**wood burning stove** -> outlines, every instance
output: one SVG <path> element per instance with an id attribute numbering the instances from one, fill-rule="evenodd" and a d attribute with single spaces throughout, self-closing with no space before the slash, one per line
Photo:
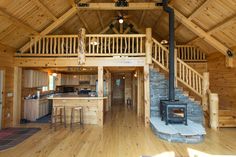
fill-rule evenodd
<path id="1" fill-rule="evenodd" d="M 167 126 L 170 123 L 179 124 L 183 124 L 187 125 L 187 104 L 179 101 L 173 101 L 175 102 L 167 101 L 161 101 L 160 107 L 161 117 L 162 122 L 164 119 Z"/>

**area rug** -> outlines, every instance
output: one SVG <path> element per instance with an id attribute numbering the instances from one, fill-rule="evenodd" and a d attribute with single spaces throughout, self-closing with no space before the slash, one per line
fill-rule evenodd
<path id="1" fill-rule="evenodd" d="M 0 131 L 0 151 L 13 147 L 22 142 L 40 130 L 42 130 L 39 128 L 9 128 L 1 130 Z"/>

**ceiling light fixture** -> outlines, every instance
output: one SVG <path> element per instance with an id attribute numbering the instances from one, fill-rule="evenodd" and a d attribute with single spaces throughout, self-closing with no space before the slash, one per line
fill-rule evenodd
<path id="1" fill-rule="evenodd" d="M 168 44 L 168 41 L 167 40 L 163 40 L 162 39 L 161 44 Z"/>
<path id="2" fill-rule="evenodd" d="M 119 23 L 122 24 L 124 21 L 123 17 L 120 17 L 119 19 Z"/>
<path id="3" fill-rule="evenodd" d="M 57 73 L 52 73 L 52 76 L 57 77 Z"/>

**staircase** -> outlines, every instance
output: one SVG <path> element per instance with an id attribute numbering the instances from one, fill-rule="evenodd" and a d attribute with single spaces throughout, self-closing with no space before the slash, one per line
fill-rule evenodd
<path id="1" fill-rule="evenodd" d="M 153 65 L 150 69 L 150 101 L 151 99 L 150 108 L 150 117 L 151 127 L 155 134 L 161 138 L 173 142 L 198 143 L 204 140 L 205 130 L 203 126 L 203 121 L 204 115 L 202 107 L 200 102 L 189 96 L 189 92 L 185 91 L 179 87 L 175 88 L 175 99 L 176 99 L 182 102 L 187 103 L 187 110 L 188 126 L 182 125 L 170 125 L 166 126 L 163 121 L 160 120 L 160 100 L 168 100 L 169 81 L 165 76 L 169 69 L 168 61 L 169 53 L 168 49 L 163 46 L 158 42 L 154 38 L 153 40 L 154 44 L 152 57 Z M 203 95 L 202 90 L 203 76 L 180 59 L 176 55 L 175 72 L 176 70 L 175 78 L 182 84 L 190 90 L 201 99 Z"/>

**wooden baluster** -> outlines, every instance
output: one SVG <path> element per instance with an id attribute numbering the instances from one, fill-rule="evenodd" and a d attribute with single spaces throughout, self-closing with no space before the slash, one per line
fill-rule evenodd
<path id="1" fill-rule="evenodd" d="M 142 55 L 143 51 L 143 39 L 144 38 L 140 37 L 140 52 Z"/>
<path id="2" fill-rule="evenodd" d="M 102 54 L 101 50 L 100 46 L 98 46 L 102 44 L 98 44 L 97 46 L 96 44 L 96 54 L 99 54 L 99 49 L 100 47 L 100 51 Z M 100 37 L 98 37 L 96 38 L 98 43 L 101 42 L 100 39 Z"/>
<path id="3" fill-rule="evenodd" d="M 69 37 L 70 41 L 69 40 L 70 46 L 70 54 L 72 54 L 72 37 Z"/>
<path id="4" fill-rule="evenodd" d="M 74 38 L 73 36 L 73 54 L 76 54 L 76 41 L 77 41 L 75 36 Z"/>
<path id="5" fill-rule="evenodd" d="M 194 90 L 195 88 L 198 93 L 199 91 L 198 78 L 198 77 L 194 72 L 195 76 L 194 79 L 195 77 L 195 83 L 196 81 L 195 85 Z"/>
<path id="6" fill-rule="evenodd" d="M 132 54 L 134 54 L 134 37 L 132 37 Z"/>
<path id="7" fill-rule="evenodd" d="M 62 37 L 61 40 L 62 40 L 61 43 L 61 54 L 64 54 L 64 37 Z M 75 50 L 75 52 L 76 52 L 76 51 Z"/>
<path id="8" fill-rule="evenodd" d="M 116 38 L 112 37 L 112 53 L 115 54 L 115 39 Z"/>
<path id="9" fill-rule="evenodd" d="M 136 53 L 139 53 L 138 46 L 139 48 L 139 41 L 137 36 L 136 39 Z"/>
<path id="10" fill-rule="evenodd" d="M 158 62 L 161 63 L 161 48 L 158 44 Z"/>
<path id="11" fill-rule="evenodd" d="M 89 37 L 89 55 L 91 52 L 91 37 Z"/>
<path id="12" fill-rule="evenodd" d="M 124 37 L 125 44 L 125 48 L 124 52 L 126 55 L 127 51 L 127 39 L 128 38 Z"/>
<path id="13" fill-rule="evenodd" d="M 104 39 L 103 38 L 105 37 L 101 37 L 101 54 L 103 54 L 103 41 Z"/>
<path id="14" fill-rule="evenodd" d="M 107 51 L 107 37 L 105 37 L 104 42 L 104 52 L 106 55 Z"/>
<path id="15" fill-rule="evenodd" d="M 119 40 L 117 36 L 116 38 L 116 52 L 118 55 L 119 51 Z"/>
<path id="16" fill-rule="evenodd" d="M 198 87 L 197 81 L 197 77 L 195 73 L 193 73 L 193 89 L 197 91 Z"/>
<path id="17" fill-rule="evenodd" d="M 184 66 L 186 69 L 186 79 L 184 81 L 188 84 L 190 83 L 188 82 L 192 79 L 189 78 L 189 69 L 188 69 Z"/>
<path id="18" fill-rule="evenodd" d="M 30 54 L 32 54 L 32 43 L 33 37 L 30 37 Z"/>
<path id="19" fill-rule="evenodd" d="M 37 49 L 38 44 L 37 40 L 38 42 L 38 37 L 35 36 L 34 39 L 34 54 L 37 54 Z"/>
<path id="20" fill-rule="evenodd" d="M 199 89 L 199 93 L 202 94 L 202 84 L 201 79 L 198 75 L 198 79 Z"/>
<path id="21" fill-rule="evenodd" d="M 166 59 L 165 58 L 166 63 L 166 67 L 169 68 L 169 63 L 168 65 L 169 57 L 169 56 L 167 52 L 165 53 Z M 175 57 L 175 59 L 176 59 L 176 58 Z"/>
<path id="22" fill-rule="evenodd" d="M 69 53 L 68 48 L 68 44 L 69 44 L 68 40 L 69 40 L 67 36 L 66 38 L 66 54 L 68 54 Z"/>
<path id="23" fill-rule="evenodd" d="M 123 37 L 120 37 L 120 53 L 124 53 L 123 50 Z"/>
<path id="24" fill-rule="evenodd" d="M 182 75 L 183 77 L 182 72 L 182 65 L 179 61 L 179 78 L 183 80 Z"/>
<path id="25" fill-rule="evenodd" d="M 38 54 L 41 54 L 42 47 L 41 46 L 41 42 L 42 38 L 40 37 L 39 36 L 39 40 L 38 43 L 39 41 L 38 50 Z"/>
<path id="26" fill-rule="evenodd" d="M 57 49 L 58 47 L 58 54 L 61 54 L 61 51 L 60 47 L 61 49 L 61 44 L 60 37 L 57 37 L 58 45 Z"/>
<path id="27" fill-rule="evenodd" d="M 95 44 L 93 42 L 92 47 L 92 52 L 94 55 L 95 51 Z"/>
<path id="28" fill-rule="evenodd" d="M 50 38 L 47 37 L 45 38 L 46 42 L 46 54 L 50 53 L 49 52 L 49 43 L 48 39 Z"/>
<path id="29" fill-rule="evenodd" d="M 130 44 L 130 37 L 128 37 L 128 53 L 130 54 L 131 45 Z"/>
<path id="30" fill-rule="evenodd" d="M 183 73 L 182 72 L 183 76 L 182 76 L 184 83 L 186 79 L 184 78 L 186 77 L 185 72 L 185 67 L 182 63 L 182 67 Z"/>
<path id="31" fill-rule="evenodd" d="M 50 52 L 48 53 L 53 54 L 53 39 L 54 38 L 50 37 Z"/>
<path id="32" fill-rule="evenodd" d="M 107 53 L 111 54 L 111 37 L 109 37 L 108 46 L 108 50 L 109 52 Z"/>
<path id="33" fill-rule="evenodd" d="M 154 59 L 157 60 L 157 52 L 158 54 L 157 49 L 157 44 L 155 44 L 154 47 L 154 55 L 155 53 Z"/>
<path id="34" fill-rule="evenodd" d="M 165 52 L 166 51 L 162 50 L 162 61 L 161 61 L 163 66 L 165 66 L 164 59 Z"/>
<path id="35" fill-rule="evenodd" d="M 192 78 L 192 72 L 193 71 L 189 70 L 189 85 L 192 86 L 193 79 Z"/>

